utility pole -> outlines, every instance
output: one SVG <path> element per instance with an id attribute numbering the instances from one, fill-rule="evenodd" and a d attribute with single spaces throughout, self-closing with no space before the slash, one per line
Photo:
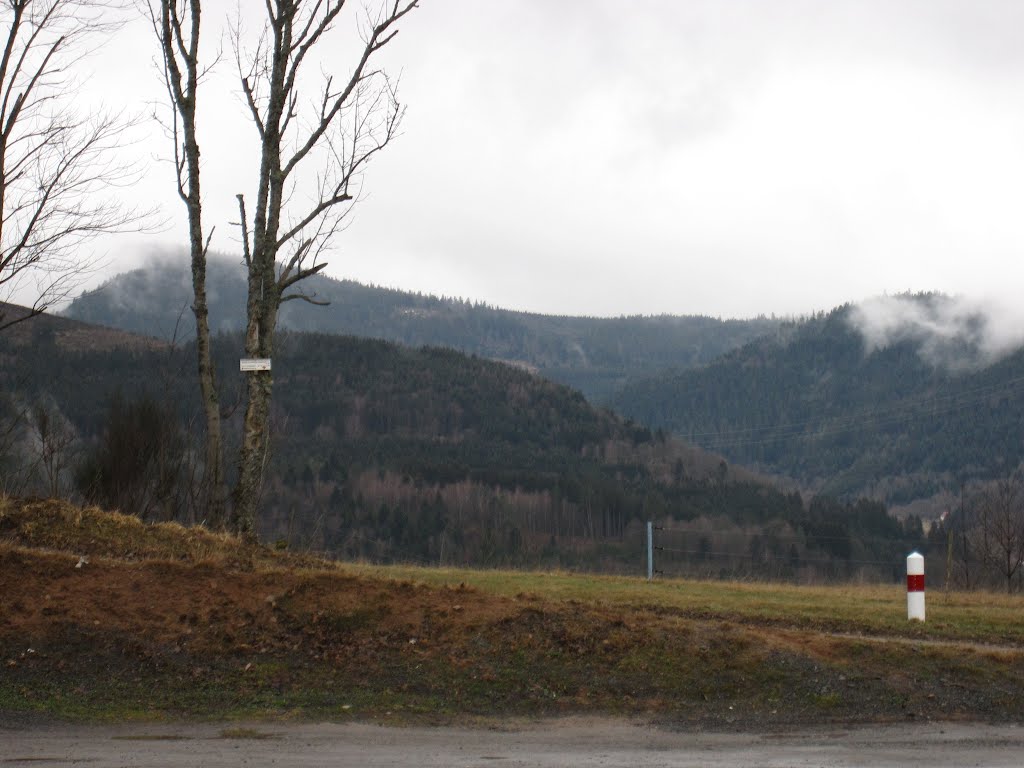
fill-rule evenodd
<path id="1" fill-rule="evenodd" d="M 646 525 L 647 560 L 647 580 L 650 581 L 653 579 L 654 568 L 653 567 L 653 521 L 648 521 Z"/>

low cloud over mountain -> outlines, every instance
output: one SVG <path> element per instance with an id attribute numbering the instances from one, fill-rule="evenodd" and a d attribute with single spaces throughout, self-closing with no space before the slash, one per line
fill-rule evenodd
<path id="1" fill-rule="evenodd" d="M 1024 344 L 1024 310 L 1003 300 L 948 296 L 936 294 L 901 295 L 872 298 L 852 307 L 848 317 L 851 325 L 862 334 L 868 352 L 883 349 L 904 341 L 915 341 L 923 359 L 934 365 L 954 370 L 973 370 L 998 361 Z"/>

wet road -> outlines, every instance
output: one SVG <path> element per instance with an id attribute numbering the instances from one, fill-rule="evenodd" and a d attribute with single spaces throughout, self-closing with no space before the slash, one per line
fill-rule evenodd
<path id="1" fill-rule="evenodd" d="M 925 766 L 932 768 L 972 766 L 1024 766 L 1024 727 L 929 723 L 876 727 L 802 729 L 762 734 L 738 733 L 695 733 L 601 719 L 569 719 L 500 729 L 386 727 L 364 724 L 310 724 L 254 723 L 240 725 L 138 724 L 119 726 L 10 725 L 0 728 L 0 766 L 190 767 L 195 766 L 396 766 L 504 768 L 590 766 L 609 768 L 789 766 Z"/>

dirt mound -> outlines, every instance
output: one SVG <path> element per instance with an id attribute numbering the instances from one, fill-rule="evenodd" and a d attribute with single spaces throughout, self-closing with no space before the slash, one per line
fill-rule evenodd
<path id="1" fill-rule="evenodd" d="M 158 558 L 194 562 L 205 560 L 250 559 L 261 551 L 245 547 L 237 538 L 224 534 L 214 533 L 200 526 L 187 528 L 175 523 L 146 524 L 136 517 L 101 510 L 95 507 L 79 507 L 63 501 L 48 499 L 0 499 L 0 541 L 31 548 L 56 550 L 87 556 L 102 556 L 130 560 Z"/>
<path id="2" fill-rule="evenodd" d="M 714 617 L 713 607 L 703 618 L 672 615 L 649 606 L 612 605 L 523 594 L 502 597 L 456 583 L 439 586 L 390 578 L 363 567 L 358 574 L 346 567 L 245 546 L 231 537 L 173 525 L 146 525 L 125 516 L 48 501 L 0 502 L 0 714 L 42 712 L 63 717 L 96 718 L 183 715 L 210 717 L 299 714 L 312 717 L 409 718 L 449 722 L 475 716 L 564 714 L 569 712 L 626 713 L 708 724 L 753 723 L 761 727 L 806 722 L 926 716 L 1020 718 L 1024 705 L 1016 693 L 1024 683 L 1024 655 L 902 644 L 881 644 Z"/>

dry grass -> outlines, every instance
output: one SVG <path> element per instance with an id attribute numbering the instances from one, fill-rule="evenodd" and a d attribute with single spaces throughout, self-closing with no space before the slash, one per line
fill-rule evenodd
<path id="1" fill-rule="evenodd" d="M 101 510 L 95 507 L 80 507 L 60 500 L 20 500 L 0 498 L 0 539 L 19 546 L 60 551 L 90 557 L 108 557 L 126 560 L 162 559 L 195 562 L 241 562 L 255 558 L 270 559 L 274 556 L 267 550 L 248 548 L 238 539 L 228 534 L 210 531 L 201 526 L 187 528 L 175 522 L 145 523 L 134 516 Z"/>
<path id="2" fill-rule="evenodd" d="M 904 593 L 897 587 L 804 587 L 747 583 L 676 581 L 574 574 L 334 564 L 244 546 L 232 537 L 174 525 L 146 525 L 125 516 L 53 502 L 0 500 L 0 710 L 39 711 L 75 718 L 161 716 L 184 713 L 211 717 L 304 715 L 332 719 L 388 717 L 450 722 L 467 718 L 581 712 L 638 714 L 705 723 L 785 723 L 890 718 L 928 711 L 932 717 L 1024 718 L 1024 630 L 1017 624 L 1021 599 L 991 594 L 932 594 L 927 625 L 906 622 Z"/>
<path id="3" fill-rule="evenodd" d="M 799 586 L 786 584 L 664 579 L 647 582 L 640 578 L 557 572 L 532 572 L 344 564 L 342 571 L 356 575 L 382 577 L 441 586 L 464 584 L 494 595 L 513 597 L 526 594 L 560 602 L 575 601 L 595 606 L 614 606 L 673 612 L 695 618 L 720 618 L 751 623 L 823 629 L 838 632 L 954 640 L 999 644 L 1024 642 L 1024 623 L 1020 619 L 1024 597 L 987 592 L 928 592 L 928 622 L 907 622 L 905 588 L 894 585 Z"/>
<path id="4" fill-rule="evenodd" d="M 923 624 L 906 621 L 906 600 L 903 585 L 798 586 L 785 584 L 661 579 L 649 583 L 641 578 L 578 573 L 383 566 L 360 563 L 337 564 L 310 557 L 245 546 L 238 538 L 199 527 L 187 528 L 175 523 L 146 524 L 134 517 L 54 500 L 16 500 L 0 498 L 0 540 L 19 546 L 60 551 L 77 555 L 134 561 L 151 559 L 201 563 L 260 571 L 285 568 L 313 573 L 335 570 L 365 579 L 410 582 L 439 587 L 470 586 L 487 594 L 511 598 L 531 596 L 547 601 L 584 603 L 590 606 L 641 609 L 695 618 L 720 618 L 751 623 L 811 628 L 840 632 L 1006 644 L 1024 643 L 1024 623 L 1019 620 L 1024 601 L 1021 596 L 987 592 L 928 592 L 928 621 Z"/>

